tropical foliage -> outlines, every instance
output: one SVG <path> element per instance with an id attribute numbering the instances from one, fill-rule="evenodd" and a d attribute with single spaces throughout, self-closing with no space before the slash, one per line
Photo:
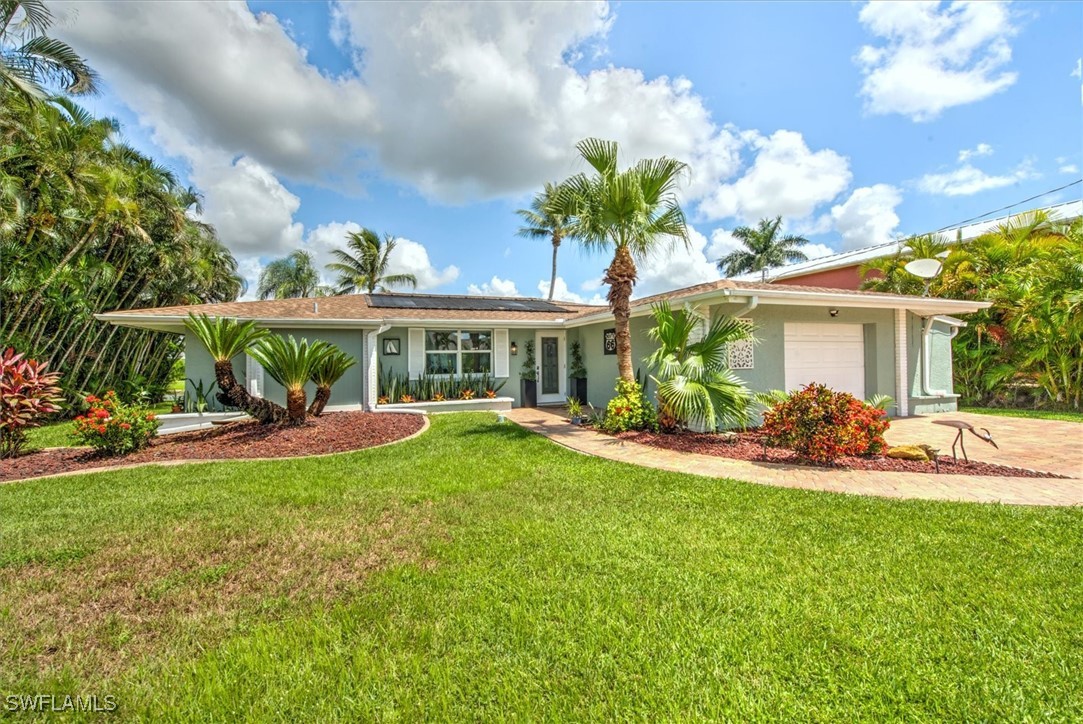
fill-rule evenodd
<path id="1" fill-rule="evenodd" d="M 661 301 L 650 308 L 656 325 L 648 330 L 648 337 L 659 345 L 645 361 L 656 372 L 651 378 L 656 383 L 659 406 L 659 426 L 666 431 L 685 429 L 691 421 L 712 430 L 722 426 L 742 426 L 748 422 L 751 397 L 747 387 L 727 366 L 727 345 L 751 337 L 751 332 L 737 320 L 727 315 L 720 315 L 707 326 L 706 318 L 687 303 L 680 312 L 674 312 L 667 301 Z"/>
<path id="2" fill-rule="evenodd" d="M 604 417 L 600 423 L 601 430 L 614 434 L 632 430 L 644 430 L 655 431 L 658 427 L 658 419 L 656 410 L 646 397 L 640 384 L 636 380 L 628 381 L 618 377 L 616 384 L 616 395 L 608 402 Z"/>
<path id="3" fill-rule="evenodd" d="M 390 287 L 401 286 L 416 288 L 417 282 L 415 275 L 407 273 L 395 274 L 388 274 L 391 254 L 398 244 L 393 235 L 387 234 L 382 240 L 376 232 L 367 228 L 363 228 L 358 232 L 352 232 L 347 235 L 346 249 L 336 249 L 331 252 L 336 261 L 327 265 L 327 269 L 338 274 L 336 294 L 388 292 Z"/>
<path id="4" fill-rule="evenodd" d="M 545 239 L 552 244 L 552 259 L 551 278 L 548 299 L 553 300 L 557 275 L 557 262 L 558 250 L 564 238 L 570 236 L 573 208 L 569 201 L 570 197 L 562 192 L 558 186 L 551 183 L 546 183 L 543 191 L 535 195 L 529 209 L 521 209 L 516 212 L 524 221 L 524 225 L 516 232 L 519 236 L 532 239 Z"/>
<path id="5" fill-rule="evenodd" d="M 1009 397 L 1032 390 L 1038 402 L 1050 406 L 1080 409 L 1083 399 L 1083 228 L 1078 221 L 1071 225 L 1059 223 L 1040 211 L 1021 215 L 968 243 L 929 238 L 911 240 L 900 254 L 867 264 L 864 288 L 880 291 L 921 293 L 923 284 L 901 269 L 912 258 L 934 258 L 944 252 L 942 272 L 929 284 L 929 293 L 939 297 L 990 301 L 992 307 L 969 315 L 953 344 L 956 391 L 968 402 L 990 404 L 1009 402 Z"/>
<path id="6" fill-rule="evenodd" d="M 69 94 L 84 94 L 97 92 L 97 75 L 69 45 L 47 35 L 54 18 L 42 0 L 0 0 L 0 87 L 6 93 L 15 92 L 26 102 L 35 103 L 44 100 L 49 94 L 46 86 L 58 87 Z"/>
<path id="7" fill-rule="evenodd" d="M 718 268 L 725 276 L 730 277 L 745 273 L 760 272 L 763 281 L 766 281 L 768 270 L 789 263 L 805 261 L 808 256 L 799 248 L 809 242 L 806 238 L 796 235 L 779 235 L 783 217 L 777 215 L 775 219 L 761 219 L 756 228 L 741 226 L 733 230 L 732 235 L 742 242 L 744 248 L 735 250 L 717 262 Z"/>
<path id="8" fill-rule="evenodd" d="M 311 380 L 316 386 L 316 391 L 312 402 L 307 413 L 314 416 L 320 416 L 331 397 L 332 386 L 351 368 L 357 364 L 357 360 L 346 354 L 336 347 L 328 351 L 313 368 L 311 375 Z"/>
<path id="9" fill-rule="evenodd" d="M 265 266 L 260 275 L 257 296 L 261 299 L 279 299 L 326 296 L 332 291 L 321 283 L 319 272 L 315 267 L 311 253 L 299 248 L 283 258 L 273 260 Z"/>
<path id="10" fill-rule="evenodd" d="M 889 425 L 885 411 L 867 404 L 847 393 L 834 391 L 820 384 L 811 383 L 801 390 L 790 394 L 788 399 L 765 411 L 763 418 L 763 430 L 770 444 L 790 448 L 808 460 L 819 463 L 830 463 L 843 456 L 877 454 L 887 446 L 883 437 Z"/>
<path id="11" fill-rule="evenodd" d="M 577 150 L 594 172 L 590 175 L 580 173 L 561 183 L 559 194 L 562 207 L 569 209 L 574 216 L 568 233 L 588 249 L 614 253 L 602 280 L 609 286 L 608 301 L 615 320 L 619 377 L 628 382 L 634 381 L 630 326 L 630 298 L 638 276 L 636 261 L 642 261 L 675 241 L 688 245 L 688 228 L 676 195 L 678 182 L 688 169 L 686 163 L 667 157 L 641 160 L 626 170 L 618 169 L 618 145 L 614 142 L 590 137 L 577 144 Z"/>
<path id="12" fill-rule="evenodd" d="M 60 409 L 62 398 L 58 374 L 46 371 L 47 364 L 28 359 L 9 348 L 0 356 L 0 459 L 17 456 L 27 441 L 27 431 L 31 428 L 40 426 L 44 418 Z"/>
<path id="13" fill-rule="evenodd" d="M 499 380 L 487 373 L 455 376 L 422 374 L 413 379 L 407 374 L 397 374 L 391 369 L 385 371 L 381 370 L 378 376 L 378 404 L 388 404 L 431 401 L 437 402 L 454 400 L 495 397 L 506 383 L 506 379 Z"/>
<path id="14" fill-rule="evenodd" d="M 263 366 L 265 372 L 285 388 L 286 398 L 287 422 L 293 426 L 305 422 L 307 410 L 305 385 L 326 356 L 336 349 L 325 341 L 319 340 L 310 343 L 307 339 L 296 340 L 292 335 L 285 337 L 268 333 L 248 348 L 248 353 Z"/>
<path id="15" fill-rule="evenodd" d="M 76 417 L 71 435 L 77 444 L 91 446 L 100 454 L 110 456 L 124 455 L 145 448 L 157 432 L 160 422 L 155 414 L 147 407 L 126 404 L 119 400 L 115 392 L 109 391 L 100 398 L 91 395 L 84 398 L 89 407 L 87 412 Z"/>

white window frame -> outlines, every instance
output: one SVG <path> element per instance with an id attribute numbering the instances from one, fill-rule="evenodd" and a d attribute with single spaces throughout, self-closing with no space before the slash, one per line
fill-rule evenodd
<path id="1" fill-rule="evenodd" d="M 496 347 L 496 330 L 479 328 L 458 328 L 454 329 L 438 328 L 424 328 L 422 339 L 423 350 L 422 371 L 426 376 L 445 378 L 461 376 L 465 374 L 476 375 L 487 374 L 483 372 L 463 373 L 463 355 L 477 355 L 488 354 L 490 358 L 490 367 L 488 373 L 491 377 L 495 377 Z M 451 373 L 429 373 L 427 359 L 430 354 L 448 355 L 455 354 L 456 371 Z M 427 350 L 427 341 L 429 332 L 452 333 L 456 336 L 456 350 Z M 462 350 L 462 337 L 463 333 L 488 333 L 491 347 L 487 350 Z"/>

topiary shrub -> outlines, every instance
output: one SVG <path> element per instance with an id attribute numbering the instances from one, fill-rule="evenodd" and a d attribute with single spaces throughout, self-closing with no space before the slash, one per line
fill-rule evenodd
<path id="1" fill-rule="evenodd" d="M 655 409 L 646 398 L 639 383 L 618 379 L 616 386 L 617 395 L 609 401 L 601 427 L 605 432 L 618 433 L 630 430 L 645 430 L 658 431 L 657 415 Z"/>
<path id="2" fill-rule="evenodd" d="M 14 457 L 19 454 L 27 439 L 27 430 L 39 426 L 44 417 L 58 411 L 63 400 L 62 391 L 58 384 L 60 374 L 44 372 L 48 364 L 26 359 L 9 347 L 0 357 L 0 458 Z"/>
<path id="3" fill-rule="evenodd" d="M 876 454 L 884 450 L 886 445 L 883 436 L 889 425 L 885 411 L 867 404 L 847 393 L 833 391 L 823 385 L 812 383 L 764 412 L 763 428 L 770 444 L 790 448 L 806 459 L 819 463 L 830 463 L 842 456 Z"/>
<path id="4" fill-rule="evenodd" d="M 88 412 L 75 418 L 72 436 L 79 444 L 91 446 L 101 454 L 111 456 L 123 455 L 145 448 L 156 433 L 160 423 L 155 414 L 147 408 L 121 403 L 113 391 L 109 391 L 101 398 L 91 395 L 85 399 L 89 407 Z"/>

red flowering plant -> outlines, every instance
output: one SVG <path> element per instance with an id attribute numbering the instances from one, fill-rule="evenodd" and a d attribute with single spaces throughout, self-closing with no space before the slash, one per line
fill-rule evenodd
<path id="1" fill-rule="evenodd" d="M 806 459 L 819 463 L 830 463 L 843 456 L 870 455 L 882 452 L 886 445 L 883 435 L 889 425 L 885 411 L 861 401 L 847 393 L 834 391 L 820 384 L 813 382 L 763 413 L 763 429 L 770 444 L 790 448 Z"/>
<path id="2" fill-rule="evenodd" d="M 84 398 L 89 407 L 87 412 L 75 418 L 72 436 L 78 443 L 91 446 L 104 455 L 114 456 L 127 454 L 146 447 L 156 433 L 160 423 L 155 414 L 147 408 L 122 403 L 113 391 L 109 391 L 101 398 L 91 395 Z"/>
<path id="3" fill-rule="evenodd" d="M 59 373 L 45 372 L 47 364 L 27 359 L 9 347 L 0 357 L 0 458 L 15 457 L 26 443 L 28 429 L 39 426 L 44 417 L 58 411 L 63 400 L 61 390 L 58 385 Z"/>

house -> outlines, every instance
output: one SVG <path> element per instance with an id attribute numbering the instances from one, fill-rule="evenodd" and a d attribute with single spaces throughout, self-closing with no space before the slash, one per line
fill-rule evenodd
<path id="1" fill-rule="evenodd" d="M 612 397 L 617 372 L 612 316 L 606 307 L 520 298 L 388 293 L 227 303 L 121 311 L 98 315 L 113 324 L 184 334 L 184 322 L 190 312 L 257 321 L 276 333 L 329 341 L 360 361 L 334 388 L 329 409 L 378 408 L 378 370 L 410 374 L 457 374 L 485 371 L 506 382 L 500 393 L 506 405 L 520 405 L 520 375 L 528 340 L 536 344 L 538 404 L 562 404 L 569 392 L 570 345 L 579 342 L 587 371 L 589 403 L 601 408 Z M 676 307 L 689 302 L 710 317 L 728 313 L 754 327 L 756 341 L 730 346 L 729 365 L 753 390 L 792 389 L 814 380 L 867 399 L 877 393 L 894 397 L 897 416 L 957 409 L 952 387 L 952 338 L 964 323 L 957 316 L 983 309 L 987 303 L 815 287 L 719 280 L 633 301 L 631 327 L 634 360 L 636 365 L 654 349 L 646 331 L 651 327 L 650 304 L 664 298 Z M 233 361 L 238 380 L 257 393 L 282 403 L 285 392 L 246 354 Z M 213 363 L 199 340 L 185 335 L 186 376 L 207 386 L 214 380 Z"/>
<path id="2" fill-rule="evenodd" d="M 878 245 L 858 249 L 796 263 L 773 269 L 768 271 L 768 280 L 776 284 L 789 285 L 806 285 L 855 290 L 859 289 L 864 279 L 861 268 L 864 264 L 883 257 L 894 256 L 904 250 L 907 240 L 901 239 Z M 938 232 L 945 240 L 967 242 L 1017 218 L 1018 214 L 943 230 Z M 1060 221 L 1069 222 L 1083 216 L 1083 201 L 1076 200 L 1037 209 Z M 754 273 L 736 276 L 736 280 L 758 281 L 763 277 L 759 271 Z"/>

